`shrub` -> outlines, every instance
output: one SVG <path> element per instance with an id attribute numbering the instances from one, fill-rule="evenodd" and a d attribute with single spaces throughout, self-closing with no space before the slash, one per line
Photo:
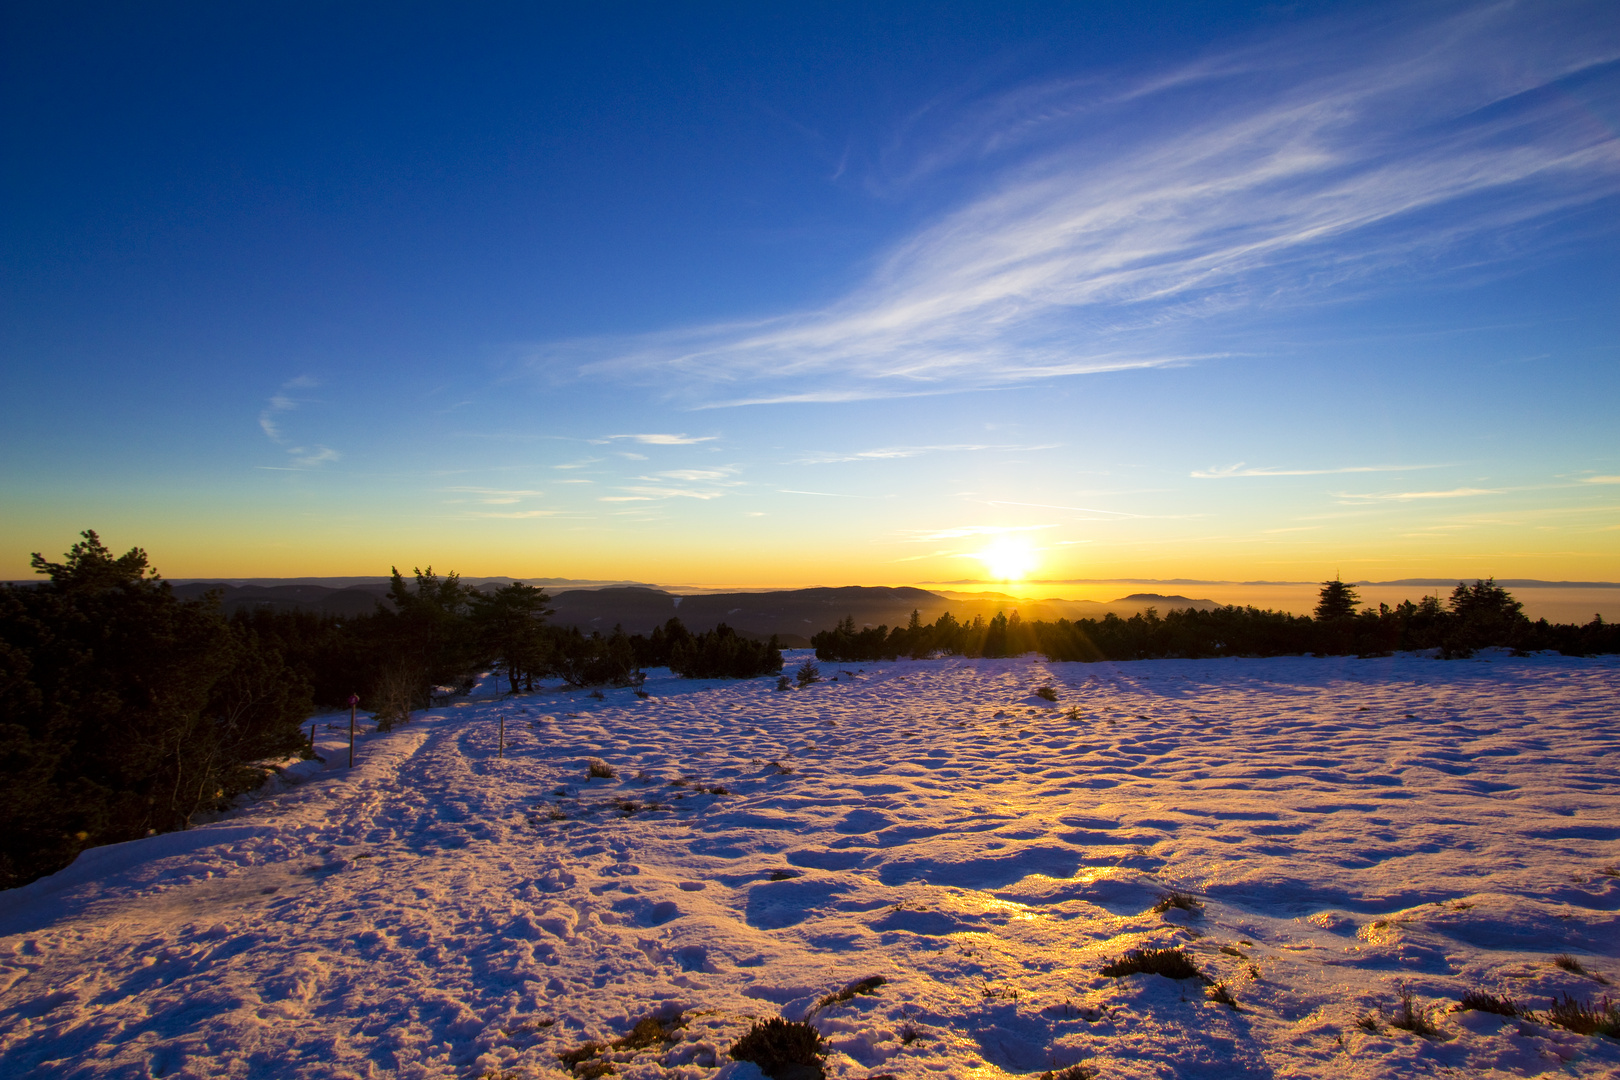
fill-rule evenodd
<path id="1" fill-rule="evenodd" d="M 1100 972 L 1107 977 L 1123 977 L 1136 974 L 1153 974 L 1172 979 L 1198 979 L 1206 983 L 1210 981 L 1193 963 L 1181 948 L 1163 949 L 1131 949 L 1121 957 L 1103 965 Z"/>
<path id="2" fill-rule="evenodd" d="M 1048 1071 L 1042 1074 L 1039 1080 L 1095 1080 L 1098 1074 L 1095 1069 L 1082 1065 L 1075 1065 L 1059 1071 Z"/>
<path id="3" fill-rule="evenodd" d="M 599 759 L 590 759 L 587 768 L 587 778 L 612 778 L 616 775 L 612 767 Z"/>
<path id="4" fill-rule="evenodd" d="M 1049 685 L 1045 685 L 1038 688 L 1035 692 L 1036 696 L 1050 702 L 1056 702 L 1058 698 L 1057 692 L 1055 688 Z"/>
<path id="5" fill-rule="evenodd" d="M 781 1080 L 823 1080 L 825 1073 L 823 1066 L 824 1052 L 820 1032 L 808 1022 L 789 1022 L 778 1016 L 765 1021 L 756 1021 L 748 1032 L 734 1043 L 729 1052 L 733 1060 L 754 1062 L 767 1076 Z"/>

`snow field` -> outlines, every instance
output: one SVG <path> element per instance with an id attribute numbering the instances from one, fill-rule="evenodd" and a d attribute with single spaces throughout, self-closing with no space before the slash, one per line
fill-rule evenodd
<path id="1" fill-rule="evenodd" d="M 327 766 L 207 827 L 90 851 L 62 873 L 0 897 L 0 1074 L 10 1077 L 565 1077 L 556 1055 L 592 1039 L 610 1043 L 648 1014 L 686 1019 L 673 1043 L 605 1052 L 618 1077 L 748 1078 L 759 1072 L 724 1055 L 754 1017 L 804 1018 L 823 995 L 870 975 L 886 984 L 816 1012 L 832 1077 L 1005 1077 L 1090 1062 L 1103 1077 L 1620 1075 L 1620 1043 L 1520 1019 L 1443 1011 L 1466 989 L 1506 995 L 1539 1010 L 1557 993 L 1596 1000 L 1620 979 L 1620 753 L 1615 740 L 1620 661 L 1496 656 L 1461 663 L 1405 657 L 1052 664 L 1027 658 L 823 666 L 837 680 L 778 694 L 771 679 L 731 683 L 652 679 L 646 701 L 625 691 L 472 698 L 360 743 L 358 767 L 345 770 L 346 714 L 320 733 Z M 1178 946 L 1236 997 L 1237 1011 L 1206 998 L 1203 984 L 1151 975 L 1105 978 L 1098 969 L 1128 949 Z M 1386 1024 L 1403 982 L 1432 1013 L 1441 1037 L 1428 1041 Z M 1203 910 L 1153 909 L 1173 889 L 1197 896 Z M 1558 953 L 1576 956 L 1587 976 L 1551 964 Z M 505 758 L 496 756 L 497 715 L 507 716 Z M 593 758 L 616 776 L 588 779 Z"/>

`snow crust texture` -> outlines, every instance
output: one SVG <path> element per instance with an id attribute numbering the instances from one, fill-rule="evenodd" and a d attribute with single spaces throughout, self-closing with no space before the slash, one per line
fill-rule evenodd
<path id="1" fill-rule="evenodd" d="M 1087 1065 L 1102 1077 L 1620 1077 L 1620 1042 L 1519 1017 L 1449 1010 L 1465 990 L 1486 991 L 1539 1011 L 1560 994 L 1597 1002 L 1620 981 L 1620 661 L 1496 655 L 1462 663 L 1403 657 L 1055 664 L 1028 659 L 911 661 L 823 671 L 839 680 L 776 693 L 770 680 L 704 684 L 654 677 L 643 700 L 625 691 L 472 698 L 360 743 L 358 766 L 344 769 L 343 719 L 322 730 L 321 755 L 227 819 L 189 831 L 90 851 L 62 873 L 0 896 L 0 1076 L 24 1077 L 557 1077 L 574 1075 L 558 1056 L 591 1040 L 606 1044 L 579 1074 L 740 1080 L 762 1074 L 725 1053 L 755 1018 L 810 1019 L 827 1039 L 829 1077 L 1005 1077 Z M 1133 949 L 1179 948 L 1236 1002 L 1212 1001 L 1202 980 L 1101 975 L 1103 964 Z M 1392 1026 L 1402 983 L 1436 1031 L 1428 1038 Z M 669 1038 L 611 1046 L 648 1015 L 664 1021 Z M 818 1007 L 819 999 L 871 975 L 883 984 Z"/>

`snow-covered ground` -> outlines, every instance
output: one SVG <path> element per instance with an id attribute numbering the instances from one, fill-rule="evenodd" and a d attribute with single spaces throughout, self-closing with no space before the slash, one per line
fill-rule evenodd
<path id="1" fill-rule="evenodd" d="M 819 996 L 868 975 L 885 985 L 817 1012 L 832 1077 L 1003 1077 L 1091 1062 L 1103 1077 L 1620 1076 L 1620 1042 L 1484 1013 L 1443 1011 L 1466 989 L 1484 990 L 1541 1010 L 1556 993 L 1596 1000 L 1620 979 L 1620 661 L 1496 655 L 1474 660 L 1308 658 L 1099 664 L 953 660 L 822 667 L 839 680 L 779 694 L 770 679 L 728 684 L 652 679 L 649 697 L 554 692 L 441 707 L 393 734 L 366 736 L 350 772 L 341 730 L 322 728 L 324 770 L 204 828 L 91 851 L 61 874 L 0 896 L 0 1076 L 21 1077 L 543 1077 L 564 1075 L 557 1052 L 625 1034 L 639 1017 L 685 1015 L 675 1043 L 613 1054 L 619 1077 L 758 1077 L 723 1053 L 755 1016 L 804 1017 Z M 1148 975 L 1106 979 L 1098 967 L 1131 947 L 1178 945 L 1237 996 L 1238 1011 L 1205 999 L 1203 985 Z M 1355 1024 L 1372 1009 L 1390 1014 L 1403 979 L 1434 1012 L 1439 1038 Z M 1202 913 L 1152 910 L 1168 889 L 1197 894 Z M 612 766 L 614 779 L 586 779 L 591 758 Z M 1574 955 L 1590 976 L 1551 964 L 1558 953 Z M 505 714 L 508 748 L 497 758 L 497 715 Z"/>

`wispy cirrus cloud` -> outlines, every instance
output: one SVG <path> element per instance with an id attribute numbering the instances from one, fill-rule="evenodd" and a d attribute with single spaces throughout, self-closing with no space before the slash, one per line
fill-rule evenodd
<path id="1" fill-rule="evenodd" d="M 258 423 L 264 434 L 287 453 L 290 464 L 285 466 L 263 466 L 259 467 L 280 471 L 298 471 L 312 469 L 342 459 L 339 452 L 323 445 L 292 445 L 283 428 L 285 414 L 296 411 L 304 401 L 295 395 L 297 391 L 311 389 L 319 385 L 319 381 L 309 376 L 298 376 L 286 382 L 273 394 L 259 414 Z"/>
<path id="2" fill-rule="evenodd" d="M 1233 478 L 1310 476 L 1361 473 L 1403 472 L 1444 467 L 1431 464 L 1409 465 L 1384 465 L 1350 466 L 1310 469 L 1270 467 L 1250 467 L 1240 462 L 1229 466 L 1214 466 L 1204 470 L 1195 470 L 1189 474 L 1192 478 L 1209 479 L 1228 479 Z"/>
<path id="3" fill-rule="evenodd" d="M 626 434 L 611 435 L 599 440 L 590 440 L 594 442 L 605 443 L 620 440 L 630 440 L 645 445 L 692 445 L 716 440 L 719 436 L 691 436 L 684 434 L 652 433 Z"/>
<path id="4" fill-rule="evenodd" d="M 1424 500 L 1466 498 L 1487 495 L 1503 494 L 1502 489 L 1485 489 L 1466 487 L 1460 487 L 1450 490 L 1359 494 L 1355 493 L 1340 493 L 1337 497 L 1340 502 L 1349 503 L 1402 502 Z"/>
<path id="5" fill-rule="evenodd" d="M 1095 508 L 1089 508 L 1052 504 L 1044 504 L 1003 500 L 990 500 L 986 505 L 997 506 L 1013 506 L 1060 510 L 1079 513 L 1107 515 L 1111 517 L 1128 518 L 1144 516 L 1133 513 Z"/>
<path id="6" fill-rule="evenodd" d="M 1550 216 L 1620 193 L 1620 142 L 1569 89 L 1606 101 L 1615 97 L 1620 28 L 1599 1 L 1400 8 L 1317 22 L 1282 38 L 1258 40 L 1168 71 L 1027 86 L 977 109 L 978 118 L 915 157 L 914 179 L 963 160 L 989 172 L 977 195 L 894 246 L 860 285 L 824 307 L 647 335 L 562 343 L 540 350 L 536 362 L 589 374 L 680 385 L 697 405 L 832 401 L 1011 385 L 1060 376 L 1178 364 L 1225 354 L 1178 343 L 1190 327 L 1250 310 L 1389 288 L 1393 279 L 1508 261 L 1506 250 L 1485 245 L 1515 235 L 1520 255 Z"/>
<path id="7" fill-rule="evenodd" d="M 691 482 L 737 483 L 733 479 L 739 470 L 733 466 L 711 469 L 682 469 L 662 471 L 655 474 L 658 478 Z"/>
<path id="8" fill-rule="evenodd" d="M 827 464 L 866 461 L 904 459 L 938 453 L 959 452 L 1027 452 L 1058 448 L 1059 443 L 1027 445 L 981 444 L 952 444 L 885 447 L 846 453 L 816 452 L 796 460 L 790 464 Z"/>
<path id="9" fill-rule="evenodd" d="M 908 534 L 906 539 L 912 542 L 935 542 L 984 536 L 999 536 L 1039 531 L 1059 527 L 1054 524 L 1034 524 L 1009 526 L 977 525 L 950 527 L 941 529 L 914 531 Z"/>
<path id="10" fill-rule="evenodd" d="M 543 497 L 544 491 L 531 489 L 505 489 L 471 486 L 454 486 L 441 489 L 448 493 L 476 496 L 478 502 L 487 505 L 512 505 L 528 499 Z"/>

